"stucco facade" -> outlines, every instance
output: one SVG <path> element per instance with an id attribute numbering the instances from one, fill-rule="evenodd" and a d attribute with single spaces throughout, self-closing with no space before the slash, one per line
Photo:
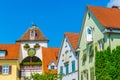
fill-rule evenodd
<path id="1" fill-rule="evenodd" d="M 8 75 L 4 74 L 0 74 L 0 80 L 20 80 L 20 72 L 19 74 L 20 68 L 18 60 L 0 60 L 0 65 L 7 65 L 11 66 L 11 74 L 6 74 Z"/>
<path id="2" fill-rule="evenodd" d="M 78 80 L 78 57 L 74 51 L 71 45 L 71 44 L 66 36 L 64 36 L 61 48 L 59 55 L 58 62 L 58 74 L 62 74 L 62 80 Z M 66 69 L 67 67 L 66 66 L 68 63 L 68 70 Z M 72 70 L 73 66 L 74 64 L 74 70 L 73 72 L 73 68 Z M 74 63 L 72 66 L 72 62 L 74 62 Z M 61 73 L 61 69 L 62 67 L 62 71 Z"/>
<path id="3" fill-rule="evenodd" d="M 120 36 L 119 30 L 120 32 L 119 28 L 118 30 L 111 29 L 113 30 L 111 32 L 110 29 L 106 28 L 100 24 L 100 23 L 96 18 L 94 14 L 89 10 L 89 9 L 88 7 L 85 13 L 83 22 L 82 27 L 80 34 L 81 34 L 79 42 L 79 44 L 78 44 L 80 49 L 79 56 L 79 80 L 94 80 L 96 78 L 95 75 L 95 57 L 96 51 L 99 51 L 105 49 L 110 46 L 111 49 L 113 49 L 118 45 L 120 45 L 120 39 L 119 34 Z M 92 40 L 91 41 L 87 41 L 87 38 L 89 34 L 91 34 L 92 38 Z M 88 28 L 90 28 L 90 32 L 89 32 Z M 91 51 L 90 49 L 91 47 Z"/>

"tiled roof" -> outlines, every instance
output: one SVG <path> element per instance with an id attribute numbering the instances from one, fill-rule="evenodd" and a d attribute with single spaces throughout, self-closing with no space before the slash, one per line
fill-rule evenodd
<path id="1" fill-rule="evenodd" d="M 58 56 L 59 50 L 59 48 L 42 48 L 42 57 L 43 61 L 42 59 L 43 69 L 43 73 L 50 71 L 48 69 L 48 65 L 52 62 L 54 62 L 56 65 Z M 51 73 L 57 73 L 57 70 L 51 70 Z"/>
<path id="2" fill-rule="evenodd" d="M 68 39 L 71 45 L 74 50 L 75 51 L 78 45 L 78 41 L 80 36 L 79 33 L 74 33 L 66 32 L 65 35 Z"/>
<path id="3" fill-rule="evenodd" d="M 100 7 L 92 6 L 88 6 L 88 8 L 93 14 L 103 27 L 109 28 L 120 29 L 120 9 L 116 8 L 108 8 Z"/>
<path id="4" fill-rule="evenodd" d="M 17 44 L 0 44 L 0 51 L 6 51 L 7 53 L 5 57 L 0 57 L 0 60 L 15 60 L 19 58 L 20 52 L 20 46 L 17 42 Z"/>
<path id="5" fill-rule="evenodd" d="M 38 41 L 48 41 L 47 37 L 46 39 L 45 37 L 39 28 L 35 26 L 33 26 L 27 30 L 18 41 L 30 41 L 30 30 L 35 30 L 35 39 L 33 40 Z"/>

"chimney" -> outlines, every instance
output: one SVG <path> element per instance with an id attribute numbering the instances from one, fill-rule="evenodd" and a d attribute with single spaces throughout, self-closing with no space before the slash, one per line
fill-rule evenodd
<path id="1" fill-rule="evenodd" d="M 112 8 L 120 9 L 119 8 L 119 6 L 112 6 Z"/>

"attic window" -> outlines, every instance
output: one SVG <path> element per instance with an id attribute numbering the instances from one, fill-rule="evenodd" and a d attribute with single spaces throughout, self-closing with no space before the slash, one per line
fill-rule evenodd
<path id="1" fill-rule="evenodd" d="M 86 34 L 87 42 L 90 42 L 94 40 L 91 38 L 93 38 L 92 33 L 92 28 L 88 27 L 86 29 Z"/>
<path id="2" fill-rule="evenodd" d="M 6 51 L 0 51 L 0 57 L 5 57 L 6 55 Z"/>
<path id="3" fill-rule="evenodd" d="M 36 35 L 35 32 L 35 30 L 31 30 L 30 33 L 30 40 L 34 40 Z"/>

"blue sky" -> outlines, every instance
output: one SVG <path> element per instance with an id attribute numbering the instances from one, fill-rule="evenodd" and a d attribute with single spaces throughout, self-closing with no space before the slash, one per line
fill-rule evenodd
<path id="1" fill-rule="evenodd" d="M 80 32 L 80 30 L 83 18 L 84 13 L 87 5 L 102 6 L 107 6 L 108 2 L 110 2 L 110 0 L 0 0 L 0 44 L 4 44 L 13 43 L 21 37 L 27 29 L 31 27 L 31 23 L 33 22 L 41 29 L 43 33 L 49 40 L 49 46 L 52 47 L 60 47 L 63 37 L 64 32 Z"/>

